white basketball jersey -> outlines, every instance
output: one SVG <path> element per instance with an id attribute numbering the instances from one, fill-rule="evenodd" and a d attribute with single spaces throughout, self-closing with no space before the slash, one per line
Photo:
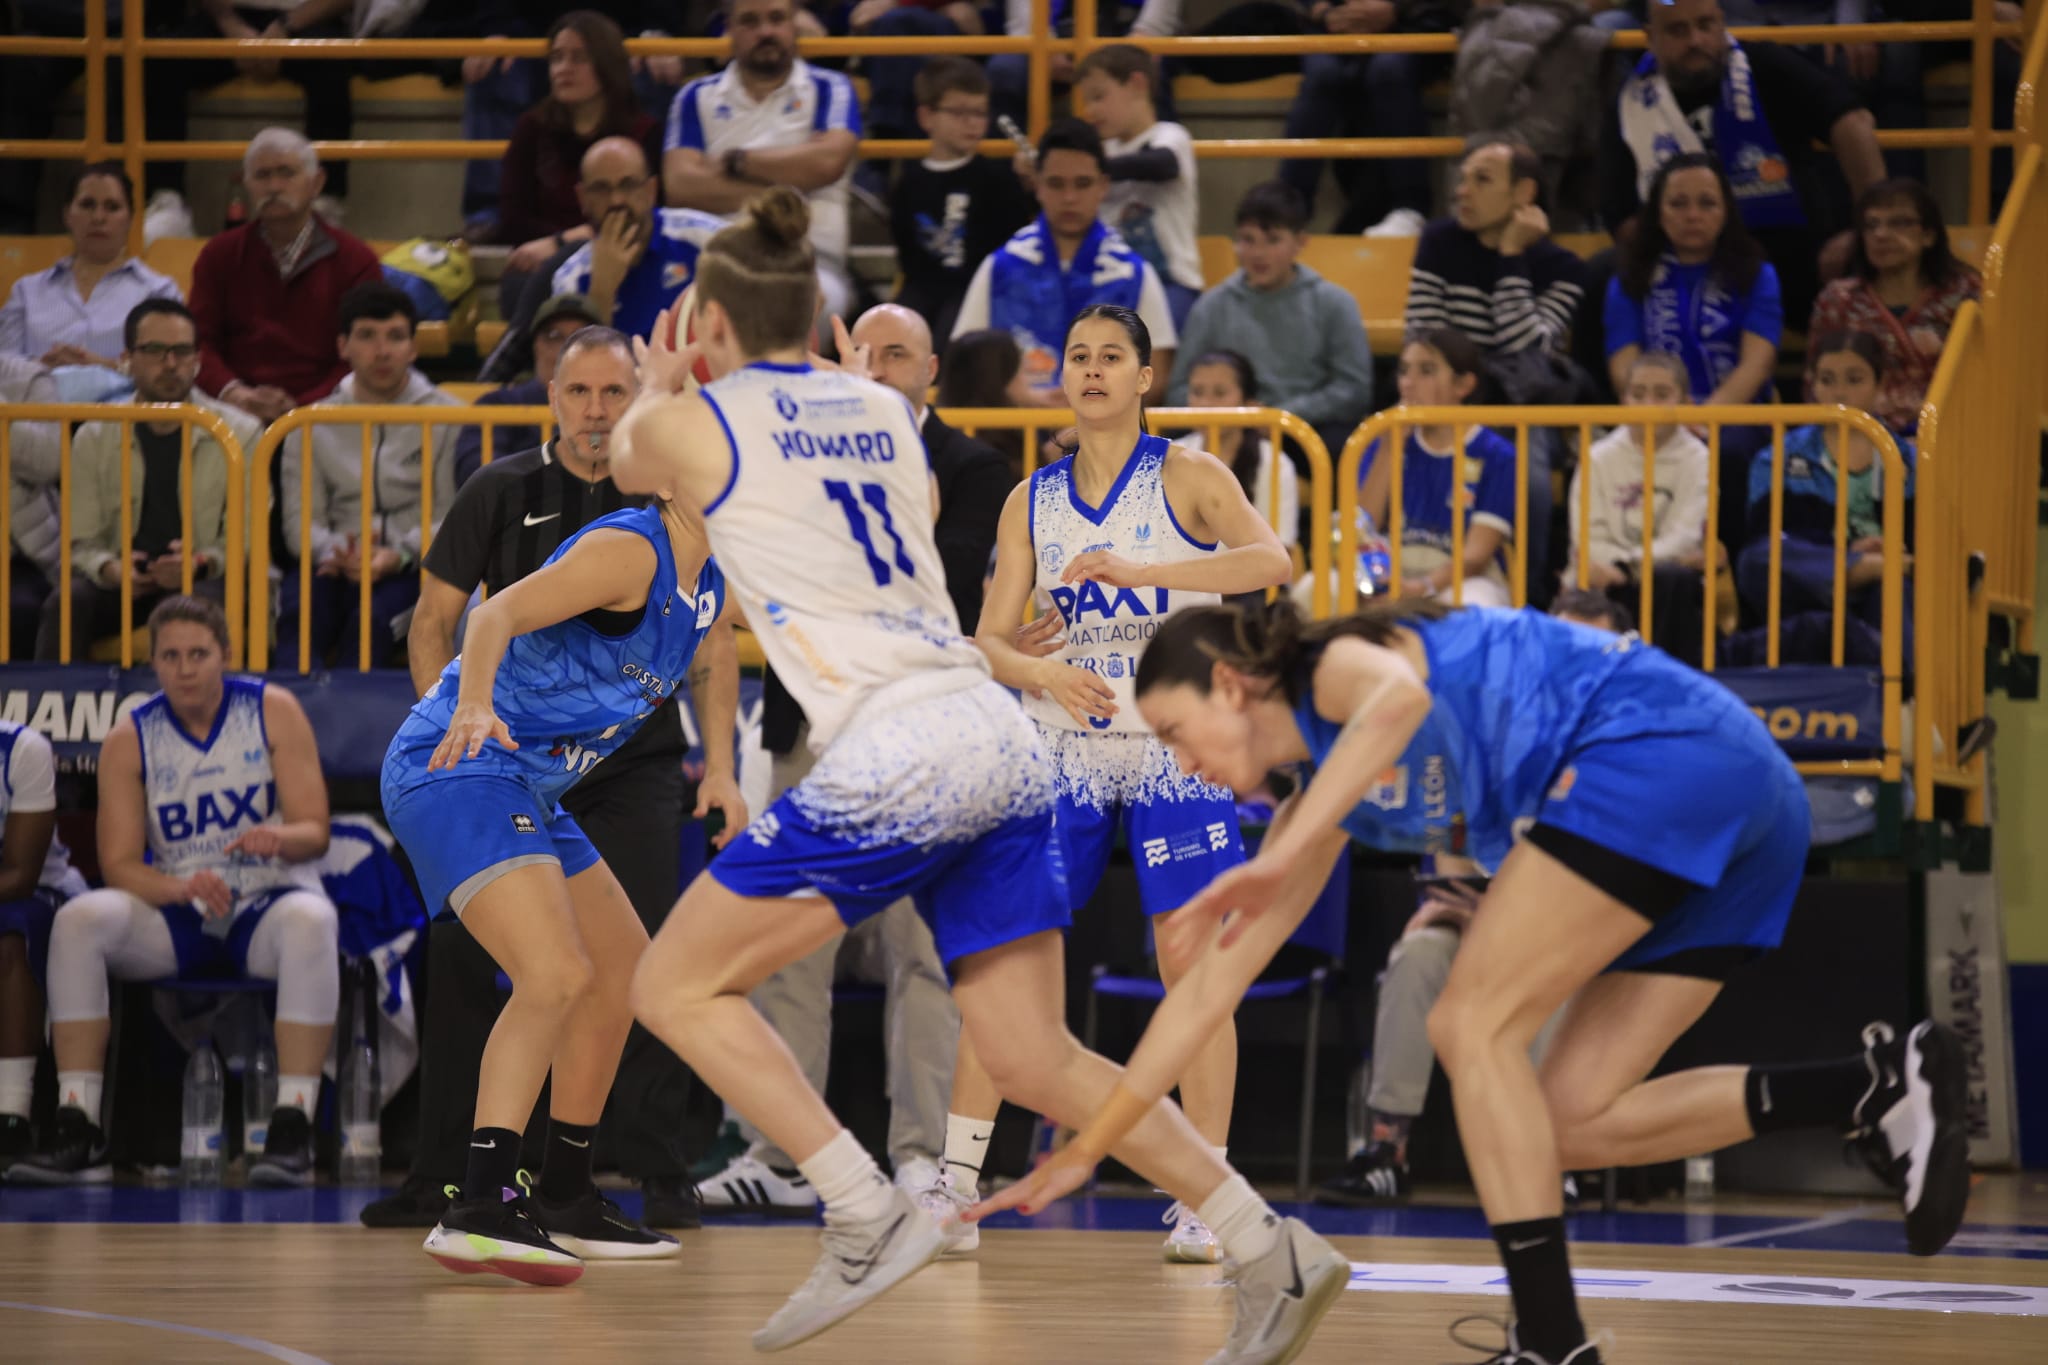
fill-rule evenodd
<path id="1" fill-rule="evenodd" d="M 54 755 L 50 744 L 40 732 L 12 721 L 0 721 L 0 827 L 11 813 L 53 813 L 57 810 Z M 64 841 L 53 831 L 37 885 L 67 898 L 83 894 L 89 889 L 83 878 L 71 865 Z"/>
<path id="2" fill-rule="evenodd" d="M 934 539 L 928 457 L 909 406 L 899 392 L 839 371 L 759 362 L 713 382 L 701 392 L 721 417 L 735 450 L 728 486 L 705 510 L 709 542 L 772 667 L 806 714 L 812 747 L 821 752 L 866 697 L 890 683 L 941 670 L 973 669 L 987 676 L 986 658 L 961 634 Z"/>
<path id="3" fill-rule="evenodd" d="M 1035 585 L 1039 600 L 1057 607 L 1067 624 L 1067 646 L 1060 659 L 1098 674 L 1115 692 L 1116 715 L 1085 727 L 1089 731 L 1150 733 L 1135 705 L 1134 678 L 1140 653 L 1165 617 L 1183 608 L 1218 603 L 1219 594 L 1159 588 L 1119 588 L 1086 582 L 1070 585 L 1060 581 L 1069 563 L 1084 552 L 1104 549 L 1140 564 L 1171 564 L 1214 554 L 1217 544 L 1194 541 L 1181 527 L 1168 504 L 1162 475 L 1169 443 L 1159 436 L 1143 435 L 1099 509 L 1086 506 L 1073 483 L 1073 455 L 1034 472 L 1029 504 L 1031 540 L 1036 558 Z M 1027 713 L 1049 727 L 1084 730 L 1065 709 L 1049 697 L 1025 697 Z"/>
<path id="4" fill-rule="evenodd" d="M 249 830 L 277 819 L 276 785 L 263 714 L 263 680 L 231 677 L 225 680 L 223 704 L 208 735 L 196 738 L 185 730 L 160 692 L 132 711 L 140 745 L 142 773 L 148 816 L 147 845 L 153 866 L 172 876 L 186 876 L 201 870 L 214 870 L 225 880 L 239 904 L 259 892 L 284 887 L 320 888 L 317 875 L 310 867 L 226 852 L 228 846 Z"/>

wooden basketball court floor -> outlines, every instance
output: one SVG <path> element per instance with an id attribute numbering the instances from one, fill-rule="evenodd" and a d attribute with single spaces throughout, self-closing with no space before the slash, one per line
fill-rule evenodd
<path id="1" fill-rule="evenodd" d="M 126 1188 L 88 1191 L 0 1191 L 0 1362 L 63 1362 L 514 1362 L 753 1361 L 747 1337 L 809 1272 L 816 1246 L 811 1226 L 717 1225 L 685 1234 L 678 1260 L 593 1266 L 576 1286 L 547 1290 L 446 1274 L 418 1252 L 419 1232 L 364 1230 L 353 1219 L 369 1191 L 196 1192 Z M 1614 1334 L 1607 1360 L 1638 1365 L 2048 1362 L 2048 1177 L 1995 1176 L 1980 1183 L 1964 1233 L 1951 1253 L 1927 1261 L 1902 1255 L 1895 1209 L 1851 1200 L 1719 1201 L 1708 1211 L 1675 1203 L 1574 1216 L 1574 1263 L 1589 1324 Z M 1160 1263 L 1160 1199 L 1097 1195 L 1037 1220 L 989 1229 L 973 1259 L 941 1262 L 786 1359 L 839 1365 L 1200 1362 L 1217 1349 L 1229 1326 L 1230 1298 L 1221 1268 Z M 1302 1362 L 1464 1362 L 1482 1358 L 1450 1341 L 1449 1324 L 1467 1314 L 1506 1316 L 1491 1245 L 1470 1203 L 1426 1202 L 1396 1210 L 1307 1212 L 1354 1262 L 1352 1290 L 1340 1297 Z"/>

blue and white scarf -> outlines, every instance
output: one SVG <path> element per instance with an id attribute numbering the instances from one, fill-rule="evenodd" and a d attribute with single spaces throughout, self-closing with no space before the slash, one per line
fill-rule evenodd
<path id="1" fill-rule="evenodd" d="M 1145 262 L 1115 231 L 1098 221 L 1090 229 L 1068 264 L 1062 267 L 1049 226 L 1042 216 L 1015 234 L 993 258 L 990 281 L 990 325 L 1012 334 L 1024 358 L 1022 372 L 1035 387 L 1057 384 L 1067 329 L 1074 316 L 1085 306 L 1105 303 L 1136 309 L 1143 289 Z"/>
<path id="2" fill-rule="evenodd" d="M 1766 120 L 1756 95 L 1750 63 L 1741 45 L 1731 38 L 1719 97 L 1713 111 L 1714 150 L 1728 175 L 1742 220 L 1751 230 L 1805 226 L 1807 221 L 1786 158 Z M 1645 55 L 1624 85 L 1619 104 L 1620 131 L 1636 162 L 1639 196 L 1646 200 L 1659 167 L 1681 153 L 1707 151 L 1697 129 L 1684 113 L 1653 55 Z"/>

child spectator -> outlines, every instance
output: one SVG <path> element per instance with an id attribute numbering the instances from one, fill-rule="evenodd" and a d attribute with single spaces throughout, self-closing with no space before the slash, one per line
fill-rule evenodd
<path id="1" fill-rule="evenodd" d="M 1884 567 L 1883 506 L 1887 496 L 1905 499 L 1906 569 L 1911 567 L 1914 446 L 1904 437 L 1897 442 L 1905 471 L 1903 488 L 1886 489 L 1884 465 L 1867 436 L 1831 422 L 1794 429 L 1785 437 L 1781 551 L 1782 615 L 1833 610 L 1837 468 L 1847 472 L 1846 602 L 1851 615 L 1876 630 L 1883 627 L 1879 589 Z M 1816 401 L 1873 413 L 1877 407 L 1884 356 L 1877 337 L 1861 332 L 1831 332 L 1811 339 L 1808 380 Z M 1736 568 L 1742 596 L 1760 612 L 1767 610 L 1770 568 L 1772 459 L 1762 451 L 1749 470 L 1748 535 Z M 1905 598 L 1906 658 L 1911 659 L 1911 592 Z"/>
<path id="2" fill-rule="evenodd" d="M 1093 50 L 1076 66 L 1077 87 L 1090 123 L 1103 139 L 1111 185 L 1100 212 L 1157 272 L 1164 286 L 1176 327 L 1183 325 L 1204 284 L 1196 237 L 1198 204 L 1195 160 L 1191 136 L 1181 124 L 1159 120 L 1155 105 L 1159 70 L 1151 54 L 1131 44 L 1114 44 Z"/>
<path id="3" fill-rule="evenodd" d="M 1283 543 L 1293 548 L 1299 541 L 1299 491 L 1297 477 L 1291 463 L 1281 459 L 1278 477 L 1278 518 L 1274 514 L 1275 451 L 1267 433 L 1254 427 L 1225 426 L 1217 428 L 1213 440 L 1201 429 L 1190 438 L 1231 468 L 1262 520 L 1275 527 Z M 1224 349 L 1197 355 L 1189 367 L 1186 406 L 1226 408 L 1256 406 L 1259 402 L 1259 380 L 1251 361 L 1238 351 Z"/>
<path id="4" fill-rule="evenodd" d="M 1190 358 L 1229 348 L 1260 357 L 1263 401 L 1294 413 L 1315 428 L 1334 458 L 1355 427 L 1372 409 L 1372 357 L 1356 299 L 1297 260 L 1307 241 L 1307 207 L 1298 192 L 1277 179 L 1254 186 L 1238 204 L 1233 246 L 1240 268 L 1201 298 L 1189 315 L 1180 353 Z M 1192 360 L 1175 365 L 1165 401 L 1172 406 L 1187 406 Z"/>
<path id="5" fill-rule="evenodd" d="M 1668 652 L 1697 666 L 1702 658 L 1705 548 L 1704 539 L 1709 487 L 1709 455 L 1701 439 L 1681 426 L 1644 427 L 1625 422 L 1596 442 L 1572 482 L 1568 500 L 1573 552 L 1565 573 L 1565 587 L 1577 589 L 1583 556 L 1586 589 L 1621 603 L 1639 602 L 1644 563 L 1643 530 L 1646 504 L 1651 526 L 1652 620 L 1645 622 L 1645 633 Z M 1646 352 L 1634 361 L 1621 395 L 1628 406 L 1673 407 L 1687 404 L 1688 377 L 1682 360 L 1668 353 Z M 1645 435 L 1656 451 L 1650 497 L 1644 495 Z"/>
<path id="6" fill-rule="evenodd" d="M 965 57 L 941 56 L 927 61 L 914 80 L 918 124 L 933 143 L 931 155 L 906 167 L 891 196 L 891 228 L 903 281 L 896 301 L 925 317 L 935 339 L 948 338 L 976 265 L 996 251 L 1035 215 L 1036 205 L 1030 192 L 1007 163 L 979 155 L 978 144 L 986 136 L 990 115 L 989 80 L 980 64 Z"/>
<path id="7" fill-rule="evenodd" d="M 1508 606 L 1507 554 L 1516 529 L 1516 450 L 1503 436 L 1476 423 L 1464 428 L 1463 452 L 1455 450 L 1456 428 L 1450 424 L 1410 427 L 1401 453 L 1403 482 L 1400 530 L 1403 580 L 1397 590 L 1401 596 L 1432 596 L 1469 605 Z M 1400 354 L 1397 377 L 1401 405 L 1439 407 L 1466 404 L 1477 386 L 1483 361 L 1479 346 L 1461 332 L 1443 327 L 1409 340 Z M 1391 461 L 1378 458 L 1384 448 L 1378 441 L 1367 452 L 1358 505 L 1378 526 L 1386 526 L 1391 490 Z M 1453 517 L 1458 508 L 1464 509 L 1463 566 L 1453 561 Z M 1462 596 L 1452 587 L 1462 577 Z"/>

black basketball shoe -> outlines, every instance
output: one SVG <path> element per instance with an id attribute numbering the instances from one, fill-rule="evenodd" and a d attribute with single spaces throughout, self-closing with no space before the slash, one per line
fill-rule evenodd
<path id="1" fill-rule="evenodd" d="M 1966 1211 L 1970 1180 L 1967 1127 L 1967 1063 L 1959 1040 L 1947 1027 L 1925 1020 L 1900 1039 L 1881 1021 L 1863 1030 L 1871 1084 L 1853 1112 L 1849 1140 L 1879 1178 L 1901 1195 L 1909 1251 L 1929 1257 L 1942 1250 L 1958 1230 Z"/>

